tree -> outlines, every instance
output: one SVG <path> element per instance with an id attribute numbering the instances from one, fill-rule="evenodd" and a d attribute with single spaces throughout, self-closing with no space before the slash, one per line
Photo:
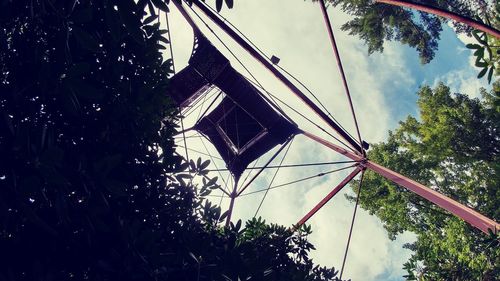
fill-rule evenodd
<path id="1" fill-rule="evenodd" d="M 500 82 L 494 83 L 494 89 L 489 93 L 482 89 L 483 100 L 469 98 L 462 94 L 451 94 L 449 88 L 442 84 L 433 89 L 427 86 L 420 88 L 418 104 L 420 120 L 410 116 L 394 131 L 390 133 L 387 141 L 374 146 L 367 156 L 372 160 L 404 174 L 476 210 L 497 221 L 500 217 L 498 207 L 500 203 L 499 185 L 500 123 Z M 500 273 L 500 251 L 498 247 L 498 237 L 488 237 L 459 219 L 445 212 L 418 196 L 372 173 L 366 173 L 360 200 L 360 206 L 381 219 L 391 240 L 404 231 L 410 231 L 417 234 L 417 242 L 405 246 L 414 252 L 412 258 L 404 265 L 409 272 L 408 279 L 420 277 L 420 280 L 491 280 Z"/>
<path id="2" fill-rule="evenodd" d="M 477 43 L 473 44 L 467 44 L 466 47 L 474 51 L 473 55 L 476 57 L 475 66 L 481 69 L 478 75 L 478 78 L 487 77 L 489 83 L 491 83 L 493 76 L 498 77 L 500 74 L 500 39 L 492 36 L 489 36 L 483 32 L 473 31 L 472 33 Z M 496 28 L 500 28 L 500 3 L 496 3 L 494 9 L 486 14 L 488 20 L 491 25 Z"/>
<path id="3" fill-rule="evenodd" d="M 254 280 L 335 280 L 335 270 L 316 267 L 307 256 L 312 247 L 305 239 L 307 232 L 294 233 L 282 227 L 265 225 L 262 221 L 250 222 L 244 230 L 240 223 L 224 229 L 217 224 L 224 219 L 219 207 L 211 205 L 204 197 L 217 187 L 217 179 L 207 176 L 208 161 L 185 162 L 176 154 L 172 136 L 176 129 L 177 110 L 166 94 L 171 73 L 171 61 L 162 59 L 161 50 L 168 41 L 156 20 L 158 10 L 167 11 L 168 7 L 163 0 L 84 0 L 78 1 L 43 0 L 39 1 L 1 1 L 0 10 L 0 216 L 0 280 L 237 280 L 246 276 L 254 276 Z M 236 268 L 230 262 L 234 259 L 242 262 Z M 255 253 L 269 253 L 266 257 Z"/>
<path id="4" fill-rule="evenodd" d="M 355 17 L 343 25 L 342 30 L 347 31 L 352 35 L 358 35 L 368 46 L 368 51 L 370 54 L 376 51 L 383 52 L 383 45 L 385 41 L 397 40 L 417 50 L 423 64 L 428 63 L 433 59 L 438 46 L 442 25 L 447 20 L 422 12 L 415 12 L 400 7 L 377 3 L 367 0 L 356 1 L 350 0 L 347 1 L 335 0 L 328 1 L 334 6 L 338 6 L 345 12 Z M 491 8 L 486 0 L 471 0 L 451 1 L 433 0 L 431 1 L 414 1 L 421 2 L 473 18 L 480 18 Z M 459 23 L 453 23 L 457 32 L 471 33 L 471 28 Z"/>
<path id="5" fill-rule="evenodd" d="M 195 202 L 191 191 L 164 185 L 167 172 L 174 172 L 181 159 L 173 155 L 174 110 L 166 93 L 171 62 L 162 60 L 159 42 L 166 40 L 156 24 L 147 24 L 148 19 L 143 19 L 145 1 L 3 1 L 0 10 L 1 31 L 0 62 L 2 71 L 1 96 L 0 182 L 1 262 L 0 280 L 73 280 L 146 279 L 157 275 L 159 254 L 171 243 L 176 243 L 181 237 L 165 233 L 182 233 L 183 225 L 195 219 L 191 213 Z"/>
<path id="6" fill-rule="evenodd" d="M 307 241 L 307 236 L 312 233 L 310 227 L 303 227 L 298 231 L 293 231 L 289 228 L 275 224 L 269 225 L 259 218 L 248 221 L 243 229 L 240 221 L 225 228 L 220 228 L 213 224 L 209 226 L 209 232 L 203 231 L 204 235 L 194 235 L 193 239 L 189 244 L 192 250 L 191 259 L 197 263 L 197 269 L 193 271 L 190 280 L 243 280 L 324 281 L 330 280 L 341 281 L 337 276 L 338 272 L 333 268 L 319 267 L 308 257 L 310 250 L 314 249 L 313 245 Z M 216 217 L 215 221 L 222 221 L 224 217 Z M 189 240 L 192 234 L 187 234 Z"/>

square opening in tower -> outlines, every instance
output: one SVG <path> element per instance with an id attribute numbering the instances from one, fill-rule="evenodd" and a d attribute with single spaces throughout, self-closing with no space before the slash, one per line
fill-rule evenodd
<path id="1" fill-rule="evenodd" d="M 217 121 L 217 128 L 225 140 L 229 143 L 232 150 L 237 154 L 241 153 L 264 135 L 266 134 L 265 128 L 255 119 L 240 107 L 236 105 L 227 111 L 225 115 Z"/>

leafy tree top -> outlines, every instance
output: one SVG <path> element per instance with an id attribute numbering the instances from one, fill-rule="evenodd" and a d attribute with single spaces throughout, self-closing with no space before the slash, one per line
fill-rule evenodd
<path id="1" fill-rule="evenodd" d="M 367 156 L 372 160 L 404 174 L 468 206 L 497 221 L 500 219 L 499 200 L 500 168 L 499 164 L 500 140 L 499 135 L 500 113 L 498 105 L 500 98 L 500 82 L 496 82 L 492 91 L 482 90 L 483 99 L 473 99 L 463 94 L 452 94 L 447 86 L 440 84 L 433 89 L 425 85 L 419 91 L 419 118 L 409 117 L 393 132 L 391 132 L 387 141 L 374 146 Z M 434 280 L 488 280 L 499 273 L 499 258 L 498 239 L 495 235 L 488 237 L 452 215 L 443 211 L 420 197 L 372 173 L 366 173 L 360 203 L 364 209 L 380 218 L 392 239 L 399 233 L 410 231 L 417 234 L 417 242 L 406 246 L 415 253 L 405 267 L 410 273 L 407 278 L 423 277 Z"/>

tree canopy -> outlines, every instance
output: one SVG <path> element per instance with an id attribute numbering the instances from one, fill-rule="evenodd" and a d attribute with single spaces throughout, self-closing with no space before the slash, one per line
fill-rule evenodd
<path id="1" fill-rule="evenodd" d="M 497 221 L 500 219 L 499 204 L 500 167 L 499 163 L 500 143 L 499 131 L 500 127 L 500 82 L 496 82 L 491 92 L 482 89 L 482 99 L 473 99 L 463 94 L 452 94 L 447 86 L 440 84 L 433 89 L 427 86 L 422 87 L 418 93 L 419 119 L 409 116 L 395 131 L 390 133 L 387 141 L 373 146 L 368 155 L 370 159 L 408 176 L 464 204 Z M 388 232 L 389 237 L 393 239 L 401 232 L 410 231 L 417 234 L 417 242 L 405 246 L 413 251 L 413 256 L 404 266 L 409 271 L 408 279 L 412 280 L 420 276 L 421 280 L 493 280 L 500 272 L 500 250 L 498 246 L 498 237 L 488 237 L 466 223 L 433 205 L 424 199 L 372 173 L 366 173 L 360 200 L 360 206 L 381 219 Z"/>
<path id="2" fill-rule="evenodd" d="M 443 23 L 447 22 L 447 20 L 433 15 L 421 12 L 416 12 L 403 8 L 380 3 L 375 3 L 369 0 L 328 0 L 331 5 L 340 7 L 343 11 L 354 17 L 342 25 L 342 29 L 352 35 L 356 35 L 367 44 L 369 54 L 377 51 L 379 52 L 383 51 L 385 41 L 395 40 L 416 49 L 423 64 L 428 63 L 433 59 L 437 50 Z M 468 17 L 480 19 L 492 9 L 491 4 L 483 0 L 466 0 L 454 1 L 433 0 L 429 1 L 414 1 L 421 2 L 463 15 Z M 458 32 L 470 33 L 472 31 L 470 27 L 459 23 L 452 22 Z"/>
<path id="3" fill-rule="evenodd" d="M 73 1 L 57 0 L 25 1 L 0 1 L 0 215 L 0 280 L 249 280 L 337 280 L 335 269 L 316 266 L 308 256 L 313 247 L 307 240 L 310 229 L 293 232 L 285 227 L 267 224 L 260 220 L 251 220 L 243 228 L 240 222 L 225 229 L 217 224 L 224 219 L 220 207 L 212 205 L 203 197 L 217 187 L 217 179 L 207 176 L 208 162 L 200 160 L 187 163 L 176 154 L 172 136 L 176 130 L 177 110 L 166 94 L 171 73 L 171 60 L 163 60 L 161 51 L 169 41 L 157 22 L 158 10 L 168 11 L 167 0 L 91 0 Z"/>

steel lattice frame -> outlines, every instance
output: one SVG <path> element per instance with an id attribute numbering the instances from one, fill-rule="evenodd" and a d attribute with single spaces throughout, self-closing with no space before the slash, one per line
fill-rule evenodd
<path id="1" fill-rule="evenodd" d="M 486 233 L 490 230 L 496 234 L 500 228 L 500 225 L 496 222 L 470 208 L 459 203 L 430 188 L 400 174 L 367 159 L 362 146 L 363 141 L 360 137 L 360 144 L 355 140 L 326 114 L 283 74 L 265 57 L 261 54 L 213 12 L 197 0 L 193 0 L 192 4 L 205 14 L 208 18 L 258 61 L 286 86 L 305 104 L 327 124 L 355 150 L 352 151 L 348 150 L 318 136 L 309 132 L 301 131 L 301 134 L 318 143 L 346 157 L 358 162 L 354 170 L 343 180 L 322 200 L 295 225 L 296 228 L 303 224 L 309 219 L 360 172 L 366 169 L 368 169 L 426 199 L 466 221 L 471 225 Z M 172 1 L 187 21 L 193 28 L 195 32 L 200 32 L 196 24 L 185 10 L 180 1 Z M 243 190 L 237 191 L 236 186 L 231 197 L 230 212 L 231 213 L 235 198 L 239 196 Z M 326 21 L 327 17 L 326 10 L 323 10 Z M 344 78 L 344 85 L 347 90 L 347 85 Z M 246 185 L 242 188 L 244 189 L 249 185 Z M 230 220 L 229 214 L 227 224 Z M 331 38 L 334 33 L 330 33 Z"/>

